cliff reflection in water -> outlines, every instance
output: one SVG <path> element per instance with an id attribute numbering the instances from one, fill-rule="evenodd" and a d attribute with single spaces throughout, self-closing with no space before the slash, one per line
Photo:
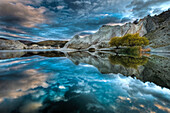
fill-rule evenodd
<path id="1" fill-rule="evenodd" d="M 144 68 L 143 65 L 147 63 L 148 61 L 148 57 L 138 56 L 114 55 L 109 54 L 111 53 L 96 53 L 92 55 L 92 54 L 85 52 L 74 52 L 70 53 L 67 53 L 67 58 L 68 58 L 74 63 L 77 65 L 81 63 L 84 63 L 92 65 L 96 67 L 101 73 L 106 74 L 112 73 L 116 74 L 120 73 L 126 76 L 130 76 L 139 75 L 141 74 Z"/>
<path id="2" fill-rule="evenodd" d="M 155 56 L 157 55 L 141 54 L 132 55 L 122 54 L 116 54 L 108 52 L 104 53 L 105 52 L 97 52 L 93 53 L 85 52 L 70 52 L 50 51 L 36 51 L 32 52 L 28 51 L 20 51 L 16 52 L 1 52 L 0 57 L 0 59 L 5 59 L 18 57 L 30 57 L 36 55 L 42 56 L 45 57 L 66 57 L 71 60 L 74 64 L 78 65 L 82 63 L 88 64 L 93 66 L 97 68 L 102 74 L 107 74 L 112 73 L 117 74 L 119 73 L 125 76 L 130 76 L 135 77 L 143 81 L 143 82 L 147 82 L 148 81 L 153 82 L 160 86 L 170 88 L 170 79 L 169 75 L 170 63 L 170 58 L 166 56 L 167 57 Z"/>
<path id="3" fill-rule="evenodd" d="M 139 112 L 141 111 L 146 113 L 153 112 L 168 113 L 170 104 L 170 90 L 168 89 L 170 85 L 169 73 L 169 58 L 155 56 L 145 57 L 121 55 L 117 56 L 112 53 L 103 53 L 73 52 L 65 53 L 56 51 L 52 52 L 24 52 L 24 54 L 18 53 L 9 53 L 11 52 L 1 54 L 0 67 L 0 112 L 4 113 L 67 113 L 81 112 L 82 113 L 104 113 L 102 112 L 110 113 L 117 112 L 121 113 L 128 112 Z M 129 76 L 133 76 L 137 78 L 135 79 Z M 12 58 L 17 55 L 19 57 Z M 165 87 L 167 88 L 160 88 Z"/>
<path id="4" fill-rule="evenodd" d="M 164 57 L 152 55 L 151 56 L 148 54 L 134 56 L 130 55 L 118 55 L 111 53 L 103 53 L 99 52 L 95 53 L 79 52 L 72 52 L 66 54 L 67 58 L 69 58 L 73 63 L 77 65 L 82 63 L 89 64 L 94 66 L 103 74 L 107 74 L 112 73 L 117 74 L 119 73 L 125 76 L 128 76 L 135 77 L 138 79 L 139 79 L 144 82 L 148 82 L 147 81 L 155 83 L 160 86 L 170 88 L 170 79 L 169 75 L 170 71 L 170 57 Z"/>

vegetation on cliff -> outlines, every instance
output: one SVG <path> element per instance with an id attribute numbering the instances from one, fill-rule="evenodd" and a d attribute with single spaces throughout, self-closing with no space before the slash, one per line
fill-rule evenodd
<path id="1" fill-rule="evenodd" d="M 137 34 L 127 34 L 122 37 L 115 37 L 111 38 L 110 42 L 109 40 L 109 45 L 112 47 L 116 46 L 117 49 L 119 46 L 131 46 L 129 47 L 138 46 L 145 46 L 149 45 L 149 40 L 145 37 L 140 37 L 139 33 L 135 33 Z"/>

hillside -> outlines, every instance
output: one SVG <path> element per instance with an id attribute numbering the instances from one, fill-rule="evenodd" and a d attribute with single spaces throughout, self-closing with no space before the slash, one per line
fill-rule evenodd
<path id="1" fill-rule="evenodd" d="M 48 41 L 43 41 L 36 43 L 41 46 L 46 46 L 59 47 L 61 48 L 65 46 L 64 45 L 69 41 L 63 41 L 55 40 L 57 41 L 53 40 L 46 40 Z"/>
<path id="2" fill-rule="evenodd" d="M 0 50 L 14 50 L 29 49 L 52 49 L 63 48 L 64 46 L 68 41 L 64 41 L 52 40 L 43 41 L 39 42 L 35 42 L 22 40 L 9 40 L 4 38 L 0 38 Z"/>

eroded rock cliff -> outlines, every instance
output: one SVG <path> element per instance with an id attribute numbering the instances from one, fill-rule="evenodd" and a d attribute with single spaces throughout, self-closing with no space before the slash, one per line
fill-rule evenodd
<path id="1" fill-rule="evenodd" d="M 138 33 L 142 36 L 147 36 L 150 41 L 150 47 L 157 48 L 163 47 L 167 50 L 169 50 L 170 47 L 168 47 L 170 43 L 170 33 L 169 35 L 170 26 L 169 28 L 170 22 L 170 10 L 166 11 L 161 14 L 160 15 L 151 17 L 152 16 L 148 16 L 143 19 L 142 19 L 137 23 L 126 23 L 126 24 L 122 26 L 118 25 L 114 26 L 104 25 L 94 34 L 82 38 L 77 35 L 72 38 L 65 46 L 65 48 L 76 49 L 83 49 L 87 50 L 91 48 L 99 49 L 103 48 L 107 48 L 109 47 L 108 43 L 111 38 L 117 36 L 124 36 L 124 35 L 129 33 L 131 34 Z"/>

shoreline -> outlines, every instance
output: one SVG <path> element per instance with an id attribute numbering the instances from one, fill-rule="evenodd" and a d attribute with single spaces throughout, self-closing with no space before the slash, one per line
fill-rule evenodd
<path id="1" fill-rule="evenodd" d="M 69 49 L 61 48 L 59 49 L 25 49 L 11 50 L 0 50 L 0 52 L 22 52 L 27 51 L 25 52 L 29 51 L 27 52 L 41 51 L 57 51 L 72 52 L 91 52 L 87 50 L 83 50 Z M 117 49 L 111 49 L 113 50 L 110 49 L 100 49 L 98 50 L 93 51 L 96 52 L 109 52 L 107 51 L 115 53 L 113 52 L 115 51 L 112 51 Z M 170 55 L 170 51 L 154 51 L 156 50 L 152 51 L 152 48 L 150 52 L 142 52 L 145 53 L 169 53 Z"/>

